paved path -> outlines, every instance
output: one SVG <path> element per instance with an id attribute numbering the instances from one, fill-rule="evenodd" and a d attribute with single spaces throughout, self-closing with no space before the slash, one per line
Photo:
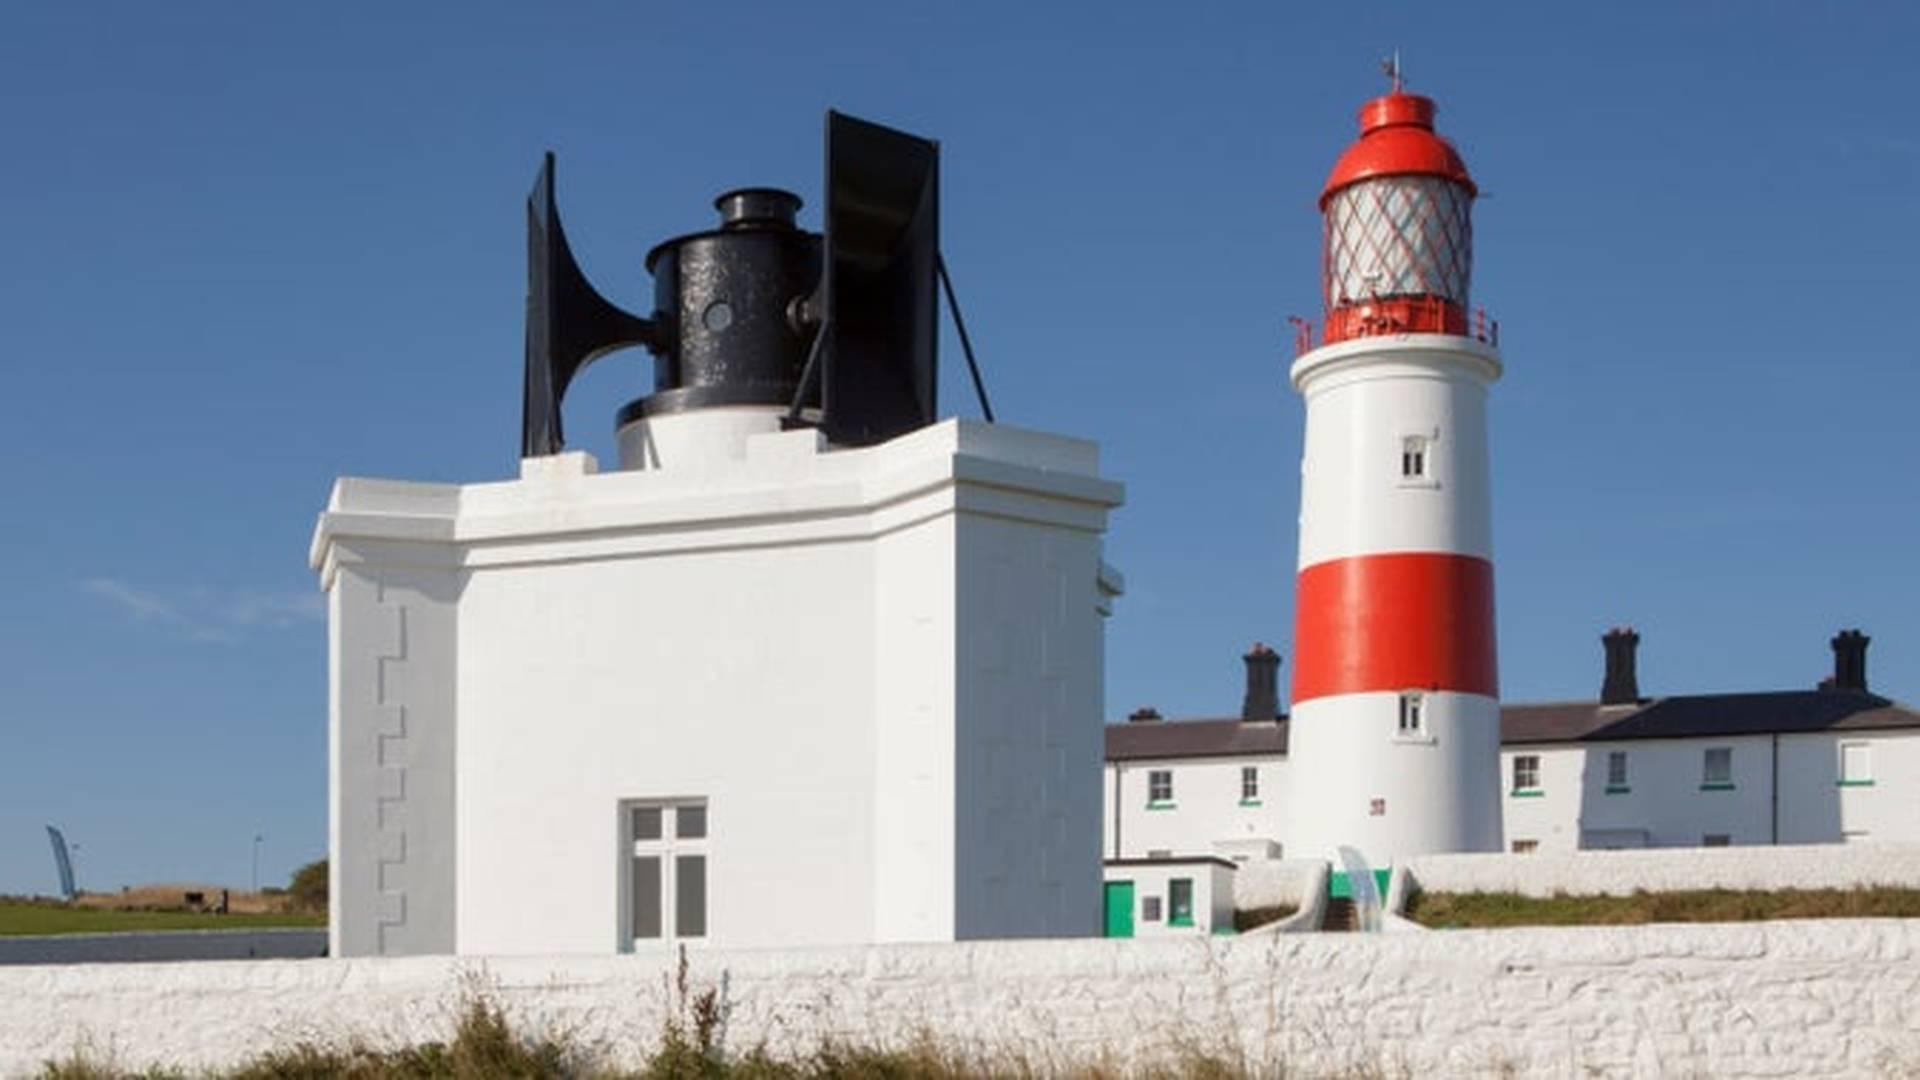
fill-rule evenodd
<path id="1" fill-rule="evenodd" d="M 260 958 L 292 959 L 324 956 L 328 937 L 326 929 L 276 929 L 149 932 L 0 937 L 0 965 L 223 960 Z"/>

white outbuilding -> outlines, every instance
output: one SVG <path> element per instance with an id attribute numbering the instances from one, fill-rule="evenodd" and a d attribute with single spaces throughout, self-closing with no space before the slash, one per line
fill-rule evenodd
<path id="1" fill-rule="evenodd" d="M 646 257 L 655 303 L 645 317 L 617 309 L 594 290 L 572 258 L 558 216 L 551 154 L 528 202 L 529 284 L 520 476 L 470 485 L 341 478 L 319 520 L 309 556 L 329 603 L 330 921 L 332 955 L 603 953 L 694 943 L 783 946 L 1098 935 L 1101 916 L 1099 767 L 1105 616 L 1120 579 L 1101 562 L 1102 536 L 1122 488 L 1101 476 L 1093 443 L 987 423 L 938 418 L 938 144 L 830 112 L 823 234 L 798 226 L 799 196 L 771 188 L 738 188 L 715 199 L 719 225 L 659 244 Z M 599 355 L 639 345 L 653 354 L 651 390 L 618 414 L 619 469 L 564 447 L 561 402 L 573 374 Z"/>
<path id="2" fill-rule="evenodd" d="M 1105 862 L 1104 936 L 1117 938 L 1225 934 L 1235 931 L 1234 878 L 1237 864 L 1216 856 L 1193 856 L 1180 858 L 1110 859 Z"/>

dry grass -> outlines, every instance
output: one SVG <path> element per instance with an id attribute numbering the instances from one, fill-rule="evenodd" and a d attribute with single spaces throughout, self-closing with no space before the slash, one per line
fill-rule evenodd
<path id="1" fill-rule="evenodd" d="M 1296 913 L 1299 908 L 1289 905 L 1277 905 L 1264 907 L 1236 910 L 1234 914 L 1234 929 L 1239 932 L 1243 932 L 1284 919 Z"/>
<path id="2" fill-rule="evenodd" d="M 175 930 L 227 930 L 326 926 L 326 916 L 289 912 L 221 915 L 180 910 L 120 910 L 72 906 L 56 901 L 21 901 L 0 899 L 0 936 L 32 936 L 83 933 L 112 933 Z"/>
<path id="3" fill-rule="evenodd" d="M 1406 917 L 1433 928 L 1490 928 L 1528 926 L 1613 925 L 1686 922 L 1737 922 L 1782 919 L 1827 918 L 1920 918 L 1920 889 L 1884 888 L 1755 891 L 1716 889 L 1651 893 L 1640 890 L 1629 896 L 1559 895 L 1548 898 L 1530 898 L 1508 893 L 1416 893 L 1409 897 Z"/>
<path id="4" fill-rule="evenodd" d="M 186 898 L 189 893 L 201 893 L 205 905 L 218 904 L 222 887 L 187 883 L 178 884 L 158 883 L 124 889 L 117 893 L 83 893 L 72 902 L 73 906 L 86 909 L 161 911 L 188 910 Z M 230 889 L 228 897 L 230 914 L 270 914 L 290 911 L 290 900 L 285 892 L 249 892 Z"/>
<path id="5" fill-rule="evenodd" d="M 39 1080 L 320 1080 L 711 1080 L 957 1080 L 984 1077 L 1027 1078 L 1053 1077 L 1100 1080 L 1134 1077 L 1234 1080 L 1252 1073 L 1225 1059 L 1194 1052 L 1173 1054 L 1164 1063 L 1126 1070 L 1095 1067 L 1059 1068 L 1015 1054 L 982 1057 L 952 1049 L 924 1037 L 903 1048 L 886 1049 L 831 1043 L 796 1058 L 775 1058 L 759 1048 L 732 1055 L 714 1040 L 717 1006 L 711 992 L 693 997 L 683 1008 L 686 1019 L 669 1024 L 655 1053 L 637 1069 L 615 1069 L 600 1053 L 564 1036 L 530 1037 L 513 1029 L 500 1009 L 481 996 L 465 1003 L 451 1041 L 378 1051 L 361 1045 L 328 1046 L 305 1043 L 267 1052 L 235 1068 L 196 1076 L 163 1070 L 135 1071 L 119 1067 L 110 1057 L 80 1051 L 43 1067 Z"/>

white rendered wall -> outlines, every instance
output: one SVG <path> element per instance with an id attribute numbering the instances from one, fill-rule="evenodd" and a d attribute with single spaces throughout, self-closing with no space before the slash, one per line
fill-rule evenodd
<path id="1" fill-rule="evenodd" d="M 926 818 L 917 833 L 949 832 L 953 837 L 954 912 L 946 937 L 1090 936 L 1100 933 L 1100 797 L 1103 629 L 1096 593 L 1100 562 L 1099 531 L 1035 525 L 1011 492 L 983 488 L 969 492 L 969 511 L 955 519 L 955 567 L 948 592 L 957 606 L 952 719 L 954 819 Z"/>
<path id="2" fill-rule="evenodd" d="M 1304 568 L 1332 558 L 1400 551 L 1449 552 L 1491 559 L 1490 478 L 1486 421 L 1487 386 L 1501 373 L 1497 354 L 1483 343 L 1446 335 L 1405 335 L 1395 338 L 1364 338 L 1319 348 L 1295 361 L 1291 378 L 1306 400 L 1298 566 Z M 1429 483 L 1401 482 L 1399 458 L 1405 437 L 1427 436 Z"/>
<path id="3" fill-rule="evenodd" d="M 1290 857 L 1337 859 L 1335 845 L 1353 845 L 1378 869 L 1407 856 L 1442 851 L 1488 851 L 1498 848 L 1501 826 L 1499 802 L 1489 796 L 1500 761 L 1498 703 L 1481 695 L 1423 691 L 1426 736 L 1404 738 L 1399 734 L 1397 693 L 1346 694 L 1298 703 L 1291 716 L 1289 738 L 1289 818 L 1282 828 L 1301 840 L 1286 849 Z M 1378 799 L 1383 812 L 1373 812 Z"/>
<path id="4" fill-rule="evenodd" d="M 1099 932 L 1100 532 L 1120 489 L 1100 478 L 1090 444 L 1006 428 L 950 421 L 871 449 L 823 452 L 811 431 L 750 436 L 739 460 L 596 475 L 580 453 L 524 462 L 521 481 L 460 487 L 341 480 L 315 539 L 314 560 L 333 596 L 336 631 L 335 865 L 344 868 L 333 912 L 340 956 L 382 948 L 368 891 L 383 857 L 359 821 L 378 792 L 380 753 L 360 732 L 384 722 L 376 669 L 390 615 L 358 579 L 396 583 L 429 572 L 438 605 L 406 624 L 432 629 L 439 653 L 414 655 L 406 700 L 432 708 L 444 753 L 414 765 L 437 802 L 409 817 L 458 891 L 409 902 L 409 916 L 443 930 L 420 950 L 471 953 L 614 952 L 626 937 L 619 807 L 627 800 L 704 798 L 709 805 L 707 941 L 740 946 Z"/>
<path id="5" fill-rule="evenodd" d="M 1333 560 L 1388 553 L 1436 553 L 1492 560 L 1490 476 L 1485 416 L 1487 388 L 1502 372 L 1496 351 L 1484 344 L 1450 334 L 1360 338 L 1319 348 L 1295 361 L 1290 377 L 1306 401 L 1298 565 L 1301 570 Z M 1499 805 L 1490 794 L 1498 767 L 1498 700 L 1456 686 L 1394 686 L 1296 698 L 1290 717 L 1287 855 L 1334 859 L 1339 846 L 1352 845 L 1376 868 L 1424 851 L 1494 850 L 1500 842 Z M 1407 690 L 1425 694 L 1427 736 L 1404 741 L 1398 735 L 1398 695 Z M 1425 438 L 1426 476 L 1412 481 L 1401 476 L 1401 454 L 1408 437 Z M 1434 633 L 1494 634 L 1493 626 L 1449 627 L 1430 617 Z"/>
<path id="6" fill-rule="evenodd" d="M 1920 731 L 1890 731 L 1886 732 L 1833 732 L 1782 736 L 1780 742 L 1781 843 L 1822 843 L 1844 838 L 1849 842 L 1920 844 Z M 1840 785 L 1840 747 L 1848 742 L 1867 745 L 1871 771 L 1871 784 Z"/>
<path id="7" fill-rule="evenodd" d="M 1287 758 L 1278 755 L 1236 757 L 1111 761 L 1105 767 L 1104 855 L 1108 858 L 1145 858 L 1159 851 L 1176 856 L 1215 854 L 1219 842 L 1269 839 L 1285 843 L 1281 828 L 1284 815 L 1283 768 Z M 1174 797 L 1172 806 L 1150 806 L 1148 795 L 1149 772 L 1163 769 L 1173 771 Z M 1241 768 L 1258 767 L 1261 793 L 1256 805 L 1247 805 L 1241 797 Z"/>
<path id="8" fill-rule="evenodd" d="M 438 674 L 452 669 L 456 645 L 457 574 L 420 551 L 370 541 L 338 545 L 337 570 L 329 592 L 330 722 L 329 727 L 330 955 L 451 953 L 455 943 L 455 708 L 453 684 Z"/>
<path id="9" fill-rule="evenodd" d="M 1913 777 L 1920 776 L 1920 733 L 1863 731 L 1750 736 L 1511 746 L 1502 751 L 1501 799 L 1505 810 L 1505 847 L 1517 841 L 1537 841 L 1541 853 L 1569 852 L 1618 842 L 1623 837 L 1644 833 L 1646 847 L 1694 847 L 1710 834 L 1726 835 L 1733 845 L 1834 843 L 1843 840 L 1920 844 L 1920 802 L 1913 790 Z M 1839 757 L 1843 742 L 1870 746 L 1874 784 L 1840 786 Z M 1703 787 L 1704 751 L 1717 746 L 1731 749 L 1732 790 Z M 1539 795 L 1512 794 L 1512 760 L 1520 754 L 1540 757 Z M 1607 792 L 1608 754 L 1617 751 L 1628 754 L 1628 791 Z"/>
<path id="10" fill-rule="evenodd" d="M 622 922 L 619 806 L 622 800 L 700 798 L 708 800 L 708 932 L 715 940 L 746 944 L 862 941 L 873 933 L 874 712 L 871 550 L 858 542 L 754 548 L 724 547 L 644 557 L 505 567 L 475 571 L 461 602 L 460 953 L 613 952 Z"/>
<path id="11" fill-rule="evenodd" d="M 770 951 L 690 950 L 689 989 L 718 991 L 725 1049 L 805 1056 L 830 1039 L 844 1046 L 912 1046 L 918 1039 L 1043 1073 L 1098 1066 L 1105 1073 L 1179 1072 L 1195 1051 L 1223 1055 L 1255 1075 L 1845 1076 L 1899 1074 L 1920 1057 L 1920 1034 L 1914 1027 L 1920 922 L 1905 920 L 1828 921 L 1380 934 L 1291 934 L 1142 941 L 1061 941 Z M 483 986 L 519 1031 L 554 1033 L 634 1067 L 652 1050 L 671 1015 L 675 957 L 661 952 L 645 956 L 497 958 L 470 962 L 428 958 L 0 968 L 0 1076 L 40 1075 L 44 1063 L 86 1049 L 130 1073 L 155 1065 L 189 1072 L 227 1067 L 300 1041 L 389 1045 L 448 1039 L 463 994 Z"/>

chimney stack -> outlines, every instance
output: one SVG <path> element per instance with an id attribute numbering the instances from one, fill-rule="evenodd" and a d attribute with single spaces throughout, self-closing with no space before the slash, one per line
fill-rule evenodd
<path id="1" fill-rule="evenodd" d="M 1156 708 L 1148 706 L 1138 708 L 1128 715 L 1128 723 L 1143 723 L 1160 721 L 1162 717 Z"/>
<path id="2" fill-rule="evenodd" d="M 1867 692 L 1866 663 L 1866 651 L 1871 639 L 1857 628 L 1841 630 L 1830 642 L 1834 655 L 1834 669 L 1829 685 L 1831 689 L 1843 691 Z"/>
<path id="3" fill-rule="evenodd" d="M 1246 665 L 1246 690 L 1242 708 L 1242 720 L 1246 722 L 1273 722 L 1279 719 L 1279 707 L 1277 689 L 1277 675 L 1281 660 L 1276 651 L 1257 641 L 1243 658 Z"/>
<path id="4" fill-rule="evenodd" d="M 1604 634 L 1602 640 L 1605 651 L 1605 672 L 1601 696 L 1601 705 L 1637 704 L 1640 699 L 1636 667 L 1636 652 L 1640 637 L 1633 629 L 1616 627 Z"/>

